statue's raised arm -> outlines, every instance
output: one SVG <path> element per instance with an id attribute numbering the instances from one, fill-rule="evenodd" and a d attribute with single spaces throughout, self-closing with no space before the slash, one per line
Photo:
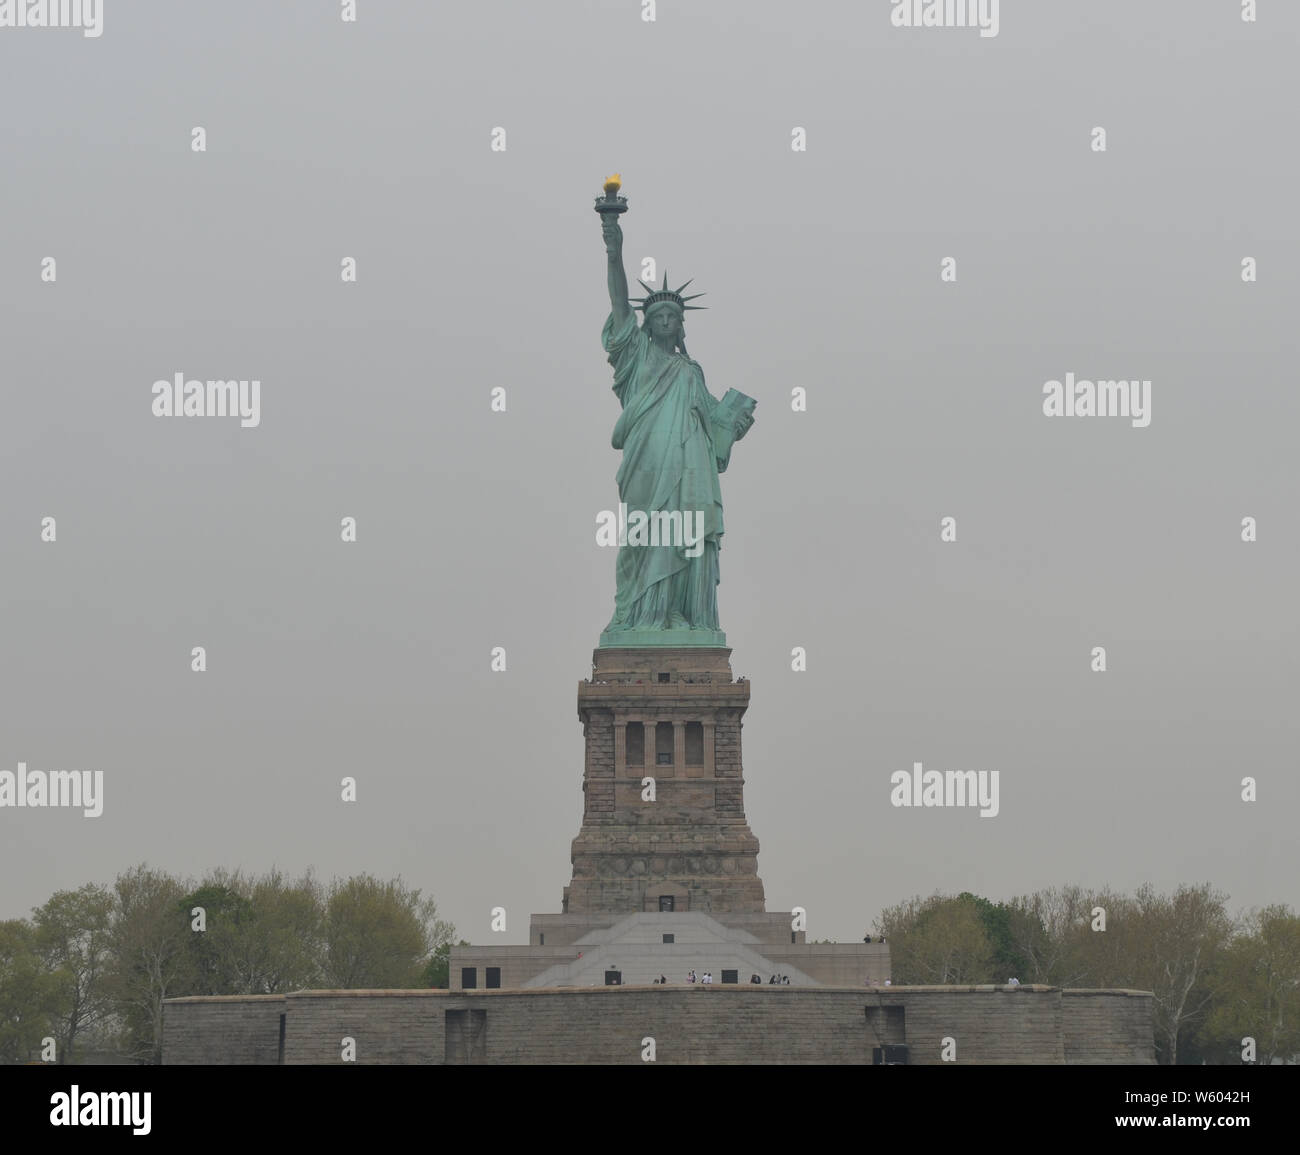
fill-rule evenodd
<path id="1" fill-rule="evenodd" d="M 608 285 L 612 311 L 616 326 L 625 323 L 631 311 L 628 296 L 628 285 L 622 259 L 622 247 L 623 235 L 617 216 L 611 213 L 601 215 L 602 231 L 606 248 L 608 264 Z"/>

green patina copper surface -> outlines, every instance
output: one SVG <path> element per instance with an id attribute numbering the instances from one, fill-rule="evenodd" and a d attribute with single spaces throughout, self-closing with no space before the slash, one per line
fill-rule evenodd
<path id="1" fill-rule="evenodd" d="M 692 537 L 641 545 L 630 532 L 617 551 L 615 613 L 600 638 L 600 646 L 725 646 L 725 637 L 718 620 L 719 553 L 724 527 L 719 474 L 727 469 L 733 444 L 745 435 L 753 421 L 754 400 L 732 389 L 720 402 L 708 392 L 702 368 L 685 351 L 683 317 L 691 297 L 669 288 L 666 274 L 661 290 L 646 285 L 641 326 L 637 323 L 622 262 L 622 233 L 617 213 L 599 208 L 607 252 L 611 310 L 601 337 L 614 373 L 613 390 L 623 409 L 613 431 L 612 445 L 624 454 L 617 476 L 620 501 L 632 518 L 641 512 L 665 529 L 672 514 Z"/>

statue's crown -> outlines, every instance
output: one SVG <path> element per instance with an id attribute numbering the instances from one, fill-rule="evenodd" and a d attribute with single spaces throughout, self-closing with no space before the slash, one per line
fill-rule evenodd
<path id="1" fill-rule="evenodd" d="M 644 286 L 651 291 L 634 303 L 647 316 L 654 307 L 663 304 L 670 304 L 683 311 L 691 309 L 704 309 L 708 307 L 689 305 L 685 303 L 705 294 L 699 293 L 683 297 L 680 292 L 691 283 L 690 279 L 676 290 L 669 289 L 666 269 L 661 289 L 655 289 L 650 285 Z"/>

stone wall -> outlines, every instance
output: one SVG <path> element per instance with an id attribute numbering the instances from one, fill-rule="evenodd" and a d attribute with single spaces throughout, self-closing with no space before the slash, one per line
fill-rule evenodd
<path id="1" fill-rule="evenodd" d="M 584 789 L 584 824 L 614 821 L 615 806 L 613 714 L 609 709 L 592 709 L 584 712 L 582 719 L 585 738 Z"/>
<path id="2" fill-rule="evenodd" d="M 479 991 L 323 991 L 294 993 L 283 999 L 180 999 L 165 1003 L 164 1060 L 165 1064 L 275 1062 L 274 1039 L 280 1004 L 286 1007 L 286 1064 L 340 1063 L 343 1038 L 354 1038 L 358 1064 L 441 1064 L 445 1062 L 641 1064 L 642 1040 L 652 1036 L 660 1063 L 871 1063 L 874 1045 L 906 1042 L 909 1064 L 940 1064 L 944 1037 L 956 1040 L 956 1063 L 1060 1064 L 1064 1062 L 1153 1063 L 1151 994 L 1136 992 L 1066 992 L 1050 987 L 897 987 L 863 990 L 733 985 Z"/>
<path id="3" fill-rule="evenodd" d="M 1127 990 L 1066 989 L 1062 991 L 1065 1061 L 1072 1064 L 1125 1063 L 1155 1063 L 1153 1031 L 1153 999 L 1150 993 Z"/>
<path id="4" fill-rule="evenodd" d="M 942 1053 L 945 1038 L 954 1040 L 956 1064 L 1062 1064 L 1064 1059 L 1061 989 L 1023 985 L 1019 987 L 961 986 L 875 988 L 866 995 L 867 1006 L 903 1008 L 909 1065 L 944 1064 Z"/>
<path id="5" fill-rule="evenodd" d="M 464 1006 L 468 1000 L 477 1007 L 480 998 L 492 998 L 493 991 L 477 996 L 451 996 L 442 991 L 400 990 L 392 991 L 328 991 L 302 992 L 289 996 L 290 1005 L 285 1062 L 290 1065 L 340 1063 L 344 1038 L 354 1039 L 356 1064 L 440 1064 L 444 1062 L 444 1010 L 450 1005 Z"/>
<path id="6" fill-rule="evenodd" d="M 163 1007 L 163 1060 L 170 1065 L 212 1064 L 271 1065 L 279 1063 L 280 1019 L 286 1012 L 286 996 L 257 996 L 191 997 L 165 1001 Z"/>

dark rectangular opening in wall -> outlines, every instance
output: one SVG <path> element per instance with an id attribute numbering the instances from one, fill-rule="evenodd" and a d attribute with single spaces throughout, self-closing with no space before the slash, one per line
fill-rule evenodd
<path id="1" fill-rule="evenodd" d="M 670 674 L 666 672 L 660 672 L 658 675 L 658 683 L 668 683 L 670 680 Z"/>
<path id="2" fill-rule="evenodd" d="M 501 968 L 497 967 L 487 967 L 485 983 L 486 989 L 499 989 L 501 986 Z"/>
<path id="3" fill-rule="evenodd" d="M 277 1063 L 283 1066 L 285 1059 L 286 1027 L 286 1013 L 279 1015 L 278 1055 Z"/>
<path id="4" fill-rule="evenodd" d="M 724 984 L 738 984 L 738 970 L 733 970 L 723 969 L 721 972 L 721 982 Z"/>
<path id="5" fill-rule="evenodd" d="M 889 1047 L 905 1043 L 905 1008 L 901 1006 L 885 1006 L 875 1005 L 865 1007 L 869 1041 L 872 1045 Z M 882 1061 L 891 1062 L 886 1055 Z"/>
<path id="6" fill-rule="evenodd" d="M 606 986 L 621 985 L 621 972 L 616 970 L 608 970 L 604 972 Z"/>
<path id="7" fill-rule="evenodd" d="M 445 1011 L 444 1061 L 449 1064 L 460 1064 L 486 1061 L 486 1010 L 461 1009 Z"/>
<path id="8" fill-rule="evenodd" d="M 671 944 L 675 943 L 675 934 L 665 933 L 662 938 L 664 944 Z"/>
<path id="9" fill-rule="evenodd" d="M 704 761 L 703 727 L 701 722 L 687 722 L 685 728 L 685 762 L 687 766 L 704 766 Z"/>
<path id="10" fill-rule="evenodd" d="M 672 722 L 657 722 L 656 727 L 656 765 L 673 765 L 674 729 Z"/>
<path id="11" fill-rule="evenodd" d="M 672 912 L 674 909 L 674 896 L 670 895 L 660 895 L 658 901 L 658 907 L 660 912 Z"/>
<path id="12" fill-rule="evenodd" d="M 462 968 L 461 983 L 462 989 L 469 990 L 476 989 L 477 985 L 477 977 L 476 968 L 472 967 Z"/>
<path id="13" fill-rule="evenodd" d="M 791 944 L 797 944 L 797 932 L 791 932 Z"/>
<path id="14" fill-rule="evenodd" d="M 626 758 L 628 767 L 643 767 L 645 763 L 645 737 L 644 724 L 640 722 L 632 722 L 627 724 L 626 735 Z"/>
<path id="15" fill-rule="evenodd" d="M 539 933 L 539 945 L 544 946 L 544 933 Z"/>

